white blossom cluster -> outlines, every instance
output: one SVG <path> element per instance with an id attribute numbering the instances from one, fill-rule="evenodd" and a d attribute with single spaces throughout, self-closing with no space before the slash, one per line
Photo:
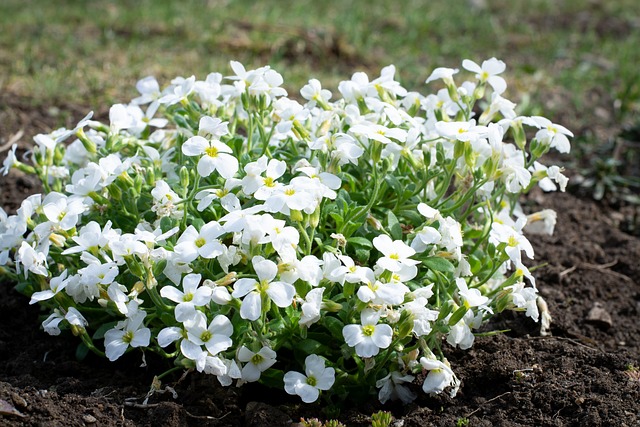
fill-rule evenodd
<path id="1" fill-rule="evenodd" d="M 568 153 L 570 131 L 542 117 L 518 116 L 515 104 L 505 98 L 504 62 L 492 58 L 479 65 L 467 59 L 462 64 L 472 78 L 458 85 L 453 80 L 459 69 L 437 68 L 425 82 L 440 81 L 445 87 L 428 96 L 406 90 L 395 79 L 395 66 L 385 67 L 377 79 L 358 72 L 338 86 L 338 100 L 315 79 L 301 89 L 298 100 L 286 96 L 281 75 L 267 66 L 252 71 L 233 61 L 231 77 L 212 72 L 205 80 L 177 77 L 164 90 L 152 76 L 138 81 L 139 98 L 110 108 L 108 123 L 95 122 L 90 114 L 74 127 L 36 136 L 28 164 L 17 159 L 15 146 L 3 164 L 4 175 L 13 167 L 40 176 L 45 193 L 28 197 L 14 216 L 0 211 L 0 264 L 21 291 L 51 311 L 41 326 L 53 336 L 69 328 L 89 350 L 115 361 L 133 348 L 155 352 L 181 366 L 216 376 L 223 386 L 257 381 L 283 389 L 307 402 L 354 393 L 366 397 L 377 389 L 380 401 L 415 399 L 419 372 L 427 375 L 421 385 L 425 393 L 455 392 L 460 384 L 443 354 L 442 345 L 469 349 L 481 324 L 504 309 L 522 311 L 537 322 L 539 316 L 535 281 L 524 261 L 535 256 L 526 234 L 553 233 L 556 213 L 547 210 L 526 216 L 517 203 L 518 196 L 538 184 L 544 191 L 563 190 L 568 182 L 560 167 L 542 165 L 538 159 L 550 149 Z"/>

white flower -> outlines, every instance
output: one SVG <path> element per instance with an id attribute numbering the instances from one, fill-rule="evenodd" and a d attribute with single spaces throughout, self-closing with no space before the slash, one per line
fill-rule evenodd
<path id="1" fill-rule="evenodd" d="M 474 316 L 474 311 L 468 310 L 462 319 L 452 326 L 447 336 L 447 342 L 454 347 L 457 346 L 464 350 L 470 348 L 473 344 L 475 337 L 471 330 L 472 328 L 476 328 L 480 326 L 482 321 L 483 313 L 481 312 Z"/>
<path id="2" fill-rule="evenodd" d="M 439 394 L 447 387 L 454 382 L 455 375 L 448 365 L 438 360 L 430 358 L 422 357 L 419 361 L 423 368 L 430 371 L 425 379 L 422 387 L 424 392 L 427 393 Z"/>
<path id="3" fill-rule="evenodd" d="M 323 288 L 314 288 L 309 291 L 306 296 L 304 301 L 301 306 L 301 310 L 302 314 L 299 321 L 299 325 L 302 326 L 308 327 L 319 320 L 323 294 L 325 289 Z"/>
<path id="4" fill-rule="evenodd" d="M 332 95 L 330 91 L 325 89 L 322 89 L 321 84 L 317 79 L 311 79 L 300 91 L 301 96 L 308 101 L 307 106 L 312 109 L 316 103 L 320 104 L 324 108 L 327 104 Z"/>
<path id="5" fill-rule="evenodd" d="M 495 221 L 492 225 L 489 237 L 490 242 L 497 246 L 501 243 L 506 243 L 505 252 L 513 262 L 521 262 L 521 251 L 524 251 L 528 258 L 533 259 L 534 257 L 534 251 L 532 246 L 528 239 L 523 235 L 521 231 L 526 222 L 526 217 L 525 217 L 518 220 L 515 227 L 512 227 Z"/>
<path id="6" fill-rule="evenodd" d="M 50 289 L 42 291 L 35 292 L 31 295 L 31 299 L 29 304 L 33 304 L 37 302 L 47 300 L 54 297 L 57 293 L 61 291 L 67 286 L 68 282 L 67 277 L 68 271 L 65 269 L 60 276 L 55 277 L 50 279 L 49 287 Z"/>
<path id="7" fill-rule="evenodd" d="M 258 277 L 259 281 L 249 278 L 242 278 L 235 282 L 232 296 L 236 298 L 244 297 L 240 310 L 240 314 L 243 319 L 252 320 L 257 320 L 260 316 L 263 310 L 262 303 L 263 298 L 268 298 L 272 301 L 279 307 L 286 307 L 292 304 L 295 293 L 295 288 L 290 284 L 279 281 L 273 281 L 278 272 L 278 267 L 273 261 L 267 260 L 259 256 L 255 256 L 252 260 L 253 267 Z"/>
<path id="8" fill-rule="evenodd" d="M 201 274 L 189 274 L 184 277 L 182 287 L 182 291 L 172 286 L 165 286 L 160 289 L 160 295 L 178 304 L 175 308 L 175 317 L 178 322 L 183 322 L 193 317 L 196 312 L 196 307 L 206 306 L 211 300 L 212 289 L 206 286 L 200 286 L 201 278 Z"/>
<path id="9" fill-rule="evenodd" d="M 233 326 L 228 318 L 222 315 L 216 315 L 207 327 L 207 318 L 205 314 L 198 311 L 193 318 L 185 322 L 185 328 L 187 332 L 187 339 L 182 340 L 180 346 L 181 351 L 184 356 L 192 360 L 197 360 L 202 352 L 202 346 L 205 347 L 209 355 L 214 356 L 232 346 L 231 336 L 233 332 Z"/>
<path id="10" fill-rule="evenodd" d="M 156 101 L 161 97 L 160 87 L 156 79 L 152 76 L 148 76 L 140 80 L 136 83 L 136 89 L 142 95 L 132 100 L 132 103 L 141 105 Z"/>
<path id="11" fill-rule="evenodd" d="M 9 151 L 7 156 L 3 162 L 3 166 L 4 167 L 0 168 L 0 172 L 2 172 L 3 176 L 6 176 L 11 168 L 18 162 L 17 158 L 15 153 L 17 148 L 17 144 L 13 144 L 10 150 Z"/>
<path id="12" fill-rule="evenodd" d="M 291 395 L 299 395 L 304 403 L 313 403 L 318 399 L 320 391 L 325 391 L 330 389 L 335 381 L 335 369 L 330 367 L 325 367 L 325 360 L 318 356 L 313 354 L 306 357 L 305 362 L 305 375 L 297 372 L 291 371 L 287 372 L 284 376 L 285 391 Z"/>
<path id="13" fill-rule="evenodd" d="M 378 394 L 379 401 L 383 404 L 390 400 L 401 400 L 405 405 L 415 400 L 416 396 L 410 389 L 402 384 L 406 383 L 410 383 L 414 380 L 414 376 L 408 374 L 404 375 L 400 372 L 394 371 L 376 382 L 376 387 L 381 389 Z"/>
<path id="14" fill-rule="evenodd" d="M 198 134 L 201 136 L 207 136 L 215 140 L 219 140 L 221 136 L 227 135 L 229 133 L 228 128 L 228 122 L 224 122 L 220 119 L 216 117 L 202 116 L 199 122 L 199 130 Z"/>
<path id="15" fill-rule="evenodd" d="M 487 82 L 493 88 L 496 93 L 501 94 L 506 90 L 506 83 L 504 78 L 497 76 L 506 70 L 506 66 L 504 62 L 495 58 L 491 58 L 482 62 L 482 67 L 473 61 L 466 59 L 463 61 L 462 65 L 466 70 L 477 73 L 475 77 L 482 82 Z"/>
<path id="16" fill-rule="evenodd" d="M 60 335 L 61 331 L 59 325 L 64 318 L 57 308 L 53 313 L 46 318 L 42 323 L 42 328 L 43 326 L 44 331 L 50 335 L 55 336 Z"/>
<path id="17" fill-rule="evenodd" d="M 201 136 L 193 136 L 186 141 L 182 146 L 182 153 L 187 156 L 200 156 L 197 165 L 198 174 L 203 177 L 207 177 L 216 170 L 225 180 L 231 178 L 238 172 L 238 160 L 232 155 L 233 151 L 230 147 L 218 140 L 208 140 Z"/>
<path id="18" fill-rule="evenodd" d="M 377 141 L 385 144 L 389 144 L 393 142 L 392 139 L 402 142 L 406 141 L 407 135 L 407 131 L 399 128 L 389 128 L 385 126 L 373 123 L 365 123 L 367 124 L 356 125 L 349 129 L 349 131 L 357 135 L 362 135 L 368 139 Z"/>
<path id="19" fill-rule="evenodd" d="M 220 205 L 228 211 L 233 207 L 240 204 L 238 197 L 230 191 L 240 185 L 241 181 L 235 178 L 226 179 L 223 189 L 207 189 L 199 191 L 194 198 L 199 201 L 198 203 L 197 209 L 200 213 L 212 204 L 213 200 L 220 199 Z"/>
<path id="20" fill-rule="evenodd" d="M 409 259 L 417 252 L 402 241 L 398 240 L 392 241 L 390 237 L 386 235 L 379 235 L 373 239 L 373 244 L 376 249 L 384 255 L 384 257 L 378 259 L 377 265 L 386 270 L 393 272 L 400 271 L 403 265 L 410 266 L 414 266 L 420 263 L 420 261 Z"/>
<path id="21" fill-rule="evenodd" d="M 377 355 L 380 349 L 389 347 L 392 341 L 393 331 L 389 325 L 385 324 L 378 324 L 380 313 L 370 309 L 362 310 L 361 317 L 361 325 L 354 324 L 346 325 L 342 331 L 345 342 L 351 347 L 355 347 L 356 354 L 361 357 L 371 357 Z"/>
<path id="22" fill-rule="evenodd" d="M 458 73 L 459 69 L 454 69 L 442 67 L 434 69 L 434 70 L 425 82 L 427 84 L 435 80 L 442 79 L 446 84 L 453 83 L 453 75 Z"/>
<path id="23" fill-rule="evenodd" d="M 372 282 L 368 282 L 363 286 L 358 289 L 357 296 L 362 302 L 375 304 L 378 305 L 398 305 L 403 303 L 405 294 L 410 291 L 407 286 L 400 282 L 384 283 L 376 280 Z"/>
<path id="24" fill-rule="evenodd" d="M 480 290 L 473 288 L 469 289 L 465 280 L 461 278 L 457 278 L 455 280 L 459 295 L 462 297 L 464 304 L 466 308 L 479 307 L 485 304 L 489 301 L 489 298 L 481 294 Z"/>
<path id="25" fill-rule="evenodd" d="M 257 353 L 251 352 L 246 346 L 242 346 L 238 352 L 238 361 L 245 363 L 242 369 L 242 380 L 248 382 L 253 382 L 258 380 L 263 372 L 271 367 L 276 361 L 276 352 L 266 346 L 261 348 Z"/>
<path id="26" fill-rule="evenodd" d="M 157 100 L 160 104 L 173 105 L 181 102 L 187 100 L 187 97 L 193 92 L 195 83 L 195 76 L 192 76 L 188 78 L 177 78 L 171 83 L 175 83 L 172 89 L 172 93 L 168 93 Z"/>
<path id="27" fill-rule="evenodd" d="M 43 202 L 43 211 L 48 220 L 57 225 L 64 230 L 69 230 L 76 226 L 80 214 L 84 212 L 87 209 L 80 199 L 76 198 L 69 198 L 61 193 L 52 192 L 47 195 Z"/>
<path id="28" fill-rule="evenodd" d="M 105 247 L 109 243 L 110 239 L 114 237 L 116 232 L 111 229 L 112 224 L 109 219 L 105 224 L 103 229 L 97 222 L 92 221 L 80 229 L 78 235 L 71 238 L 77 245 L 64 250 L 61 254 L 65 255 L 87 251 L 96 253 L 100 249 Z"/>
<path id="29" fill-rule="evenodd" d="M 548 145 L 552 148 L 556 148 L 557 151 L 561 153 L 570 153 L 570 144 L 568 136 L 573 137 L 573 133 L 566 128 L 558 124 L 554 124 L 546 118 L 536 117 L 536 120 L 543 128 L 536 133 L 535 138 L 542 144 Z"/>
<path id="30" fill-rule="evenodd" d="M 193 225 L 188 226 L 178 240 L 174 249 L 175 252 L 180 254 L 181 258 L 187 262 L 193 261 L 199 256 L 206 259 L 214 258 L 220 255 L 224 252 L 224 247 L 217 238 L 224 234 L 225 230 L 215 220 L 203 225 L 199 233 Z"/>
<path id="31" fill-rule="evenodd" d="M 143 321 L 146 316 L 145 311 L 138 311 L 136 314 L 119 323 L 115 328 L 106 332 L 104 337 L 105 345 L 105 354 L 110 361 L 114 361 L 123 355 L 129 346 L 134 347 L 145 347 L 149 345 L 151 332 L 149 328 L 143 327 Z"/>
<path id="32" fill-rule="evenodd" d="M 48 276 L 46 254 L 35 249 L 25 241 L 22 241 L 21 245 L 18 251 L 16 262 L 21 264 L 25 267 L 24 274 L 26 279 L 28 270 L 35 274 L 43 276 Z"/>
<path id="33" fill-rule="evenodd" d="M 265 207 L 267 211 L 274 213 L 279 212 L 286 215 L 290 215 L 291 210 L 304 212 L 310 214 L 314 212 L 318 204 L 317 198 L 305 188 L 292 182 L 290 185 L 285 185 L 276 189 L 265 201 Z"/>
<path id="34" fill-rule="evenodd" d="M 544 210 L 528 215 L 527 216 L 527 222 L 523 229 L 526 232 L 532 234 L 543 234 L 552 235 L 555 227 L 557 215 L 555 211 L 551 209 L 544 209 Z"/>
<path id="35" fill-rule="evenodd" d="M 519 308 L 526 310 L 526 315 L 537 322 L 539 319 L 539 313 L 537 303 L 537 299 L 538 295 L 537 290 L 533 287 L 525 287 L 524 282 L 519 282 L 511 286 L 504 288 L 511 291 L 512 300 L 514 305 Z"/>

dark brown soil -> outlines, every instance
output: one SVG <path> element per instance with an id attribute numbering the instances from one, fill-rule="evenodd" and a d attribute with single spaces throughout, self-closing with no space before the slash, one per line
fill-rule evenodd
<path id="1" fill-rule="evenodd" d="M 369 426 L 371 414 L 381 409 L 392 410 L 398 426 L 462 426 L 467 419 L 469 426 L 640 426 L 640 380 L 629 367 L 640 363 L 640 240 L 619 230 L 617 213 L 592 201 L 567 194 L 537 195 L 528 198 L 527 206 L 554 208 L 559 213 L 555 236 L 534 239 L 536 262 L 542 266 L 535 271 L 541 293 L 546 298 L 553 320 L 550 336 L 540 337 L 538 326 L 521 315 L 504 315 L 490 326 L 494 329 L 510 329 L 504 334 L 480 337 L 469 351 L 451 351 L 446 355 L 463 383 L 457 398 L 420 396 L 413 405 L 383 407 L 373 404 L 344 410 L 339 414 L 326 414 L 319 405 L 305 405 L 281 392 L 256 387 L 222 388 L 213 377 L 192 373 L 181 379 L 179 374 L 165 378 L 165 393 L 155 393 L 143 404 L 154 377 L 169 368 L 148 354 L 145 367 L 140 353 L 129 354 L 114 364 L 90 355 L 80 363 L 74 356 L 78 340 L 71 336 L 51 337 L 39 330 L 39 310 L 5 283 L 0 286 L 0 425 L 17 426 L 288 426 L 303 417 L 338 418 L 348 425 Z M 13 173 L 0 180 L 0 203 L 9 210 L 15 209 L 28 192 L 39 191 L 34 182 L 21 174 Z M 0 136 L 6 140 L 19 129 L 1 129 Z M 43 121 L 51 127 L 55 121 L 42 112 Z M 32 126 L 24 132 L 36 132 Z"/>

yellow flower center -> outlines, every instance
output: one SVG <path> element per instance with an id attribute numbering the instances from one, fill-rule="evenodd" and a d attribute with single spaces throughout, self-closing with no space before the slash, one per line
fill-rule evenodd
<path id="1" fill-rule="evenodd" d="M 362 327 L 362 331 L 365 336 L 372 336 L 375 330 L 375 326 L 373 325 L 366 325 Z"/>
<path id="2" fill-rule="evenodd" d="M 202 332 L 200 338 L 203 342 L 207 342 L 212 338 L 212 334 L 209 330 Z"/>
<path id="3" fill-rule="evenodd" d="M 209 147 L 205 149 L 206 154 L 211 157 L 214 158 L 218 156 L 218 149 L 215 147 Z"/>
<path id="4" fill-rule="evenodd" d="M 122 341 L 128 344 L 132 341 L 134 337 L 134 333 L 131 331 L 126 331 L 122 338 Z"/>

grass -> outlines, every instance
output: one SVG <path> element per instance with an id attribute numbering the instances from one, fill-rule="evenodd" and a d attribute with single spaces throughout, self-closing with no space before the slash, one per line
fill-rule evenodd
<path id="1" fill-rule="evenodd" d="M 591 124 L 596 106 L 610 123 L 629 120 L 640 111 L 640 90 L 637 66 L 640 62 L 640 20 L 634 12 L 637 0 L 621 0 L 604 2 L 533 0 L 525 3 L 506 0 L 407 0 L 399 2 L 373 0 L 357 2 L 302 0 L 294 2 L 210 1 L 45 1 L 3 0 L 0 4 L 0 92 L 24 97 L 33 106 L 75 104 L 97 109 L 136 97 L 135 82 L 143 76 L 154 75 L 163 83 L 178 75 L 205 77 L 209 71 L 231 72 L 227 64 L 232 58 L 253 67 L 269 64 L 284 75 L 287 89 L 293 94 L 313 76 L 335 91 L 338 82 L 361 69 L 373 76 L 389 62 L 397 66 L 400 80 L 410 89 L 418 89 L 435 66 L 459 67 L 465 57 L 479 62 L 494 55 L 507 62 L 508 97 L 523 103 L 523 112 L 561 117 L 573 129 Z"/>

